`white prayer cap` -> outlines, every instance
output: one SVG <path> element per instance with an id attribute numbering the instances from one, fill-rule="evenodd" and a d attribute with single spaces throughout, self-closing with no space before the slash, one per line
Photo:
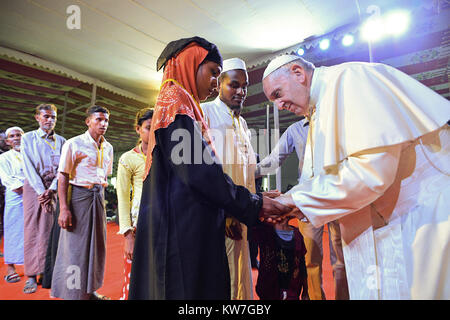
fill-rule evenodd
<path id="1" fill-rule="evenodd" d="M 237 70 L 235 69 L 247 71 L 246 70 L 246 65 L 244 61 L 238 58 L 231 58 L 223 61 L 223 67 L 222 72 L 226 72 L 232 70 Z"/>
<path id="2" fill-rule="evenodd" d="M 23 135 L 24 131 L 19 127 L 16 126 L 8 128 L 5 132 L 6 137 L 8 137 L 8 135 L 11 131 L 16 130 L 21 131 Z"/>
<path id="3" fill-rule="evenodd" d="M 263 75 L 263 80 L 270 74 L 284 65 L 300 58 L 299 56 L 295 55 L 285 54 L 287 55 L 282 55 L 277 57 L 270 62 L 266 68 Z"/>

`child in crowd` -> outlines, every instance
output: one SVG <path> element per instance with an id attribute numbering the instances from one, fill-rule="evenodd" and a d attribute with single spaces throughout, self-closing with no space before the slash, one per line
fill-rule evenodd
<path id="1" fill-rule="evenodd" d="M 278 224 L 273 225 L 264 224 L 253 229 L 254 238 L 259 247 L 260 253 L 260 260 L 258 276 L 256 287 L 256 292 L 261 300 L 309 300 L 305 259 L 306 250 L 303 237 L 297 228 L 289 225 L 289 218 Z"/>

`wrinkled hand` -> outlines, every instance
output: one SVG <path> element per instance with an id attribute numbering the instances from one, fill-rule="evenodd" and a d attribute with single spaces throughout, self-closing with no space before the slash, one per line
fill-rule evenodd
<path id="1" fill-rule="evenodd" d="M 58 219 L 58 223 L 61 228 L 66 229 L 71 229 L 72 225 L 72 214 L 70 210 L 61 208 L 60 211 L 60 213 Z"/>
<path id="2" fill-rule="evenodd" d="M 227 217 L 226 220 L 225 231 L 225 235 L 229 238 L 233 240 L 242 240 L 242 228 L 240 222 L 236 219 L 232 217 Z"/>
<path id="3" fill-rule="evenodd" d="M 282 194 L 277 190 L 270 190 L 266 192 L 262 192 L 263 196 L 266 196 L 273 199 L 274 198 L 276 198 L 280 196 Z"/>
<path id="4" fill-rule="evenodd" d="M 125 238 L 124 249 L 126 258 L 129 260 L 132 260 L 134 247 L 135 237 L 135 230 L 130 230 L 130 231 L 126 233 Z"/>
<path id="5" fill-rule="evenodd" d="M 47 190 L 42 193 L 42 194 L 38 196 L 38 201 L 39 201 L 41 205 L 45 205 L 52 201 L 53 199 L 54 190 L 48 189 Z"/>
<path id="6" fill-rule="evenodd" d="M 23 187 L 21 187 L 11 190 L 18 194 L 21 195 L 23 192 Z"/>
<path id="7" fill-rule="evenodd" d="M 52 213 L 54 208 L 54 195 L 55 191 L 50 189 L 47 189 L 44 193 L 39 196 L 38 197 L 38 202 L 39 200 L 41 206 L 44 207 L 45 212 L 50 213 Z"/>
<path id="8" fill-rule="evenodd" d="M 279 222 L 283 220 L 283 216 L 289 213 L 292 209 L 292 208 L 266 196 L 263 196 L 263 204 L 261 209 L 259 215 L 260 220 L 265 222 L 274 224 Z"/>
<path id="9" fill-rule="evenodd" d="M 274 199 L 282 204 L 287 206 L 291 208 L 292 210 L 282 217 L 287 218 L 294 217 L 299 219 L 303 219 L 304 217 L 303 213 L 297 208 L 293 200 L 291 195 L 285 194 L 283 194 L 278 197 Z"/>

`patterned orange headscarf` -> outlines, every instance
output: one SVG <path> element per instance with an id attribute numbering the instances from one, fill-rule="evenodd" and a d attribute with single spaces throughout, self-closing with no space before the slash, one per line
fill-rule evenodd
<path id="1" fill-rule="evenodd" d="M 165 66 L 163 79 L 152 119 L 149 141 L 149 145 L 147 150 L 146 165 L 144 179 L 148 174 L 152 161 L 152 153 L 156 143 L 155 138 L 155 131 L 162 128 L 167 128 L 175 119 L 176 115 L 181 114 L 189 116 L 195 121 L 201 123 L 202 134 L 207 142 L 211 142 L 208 135 L 208 127 L 204 119 L 198 96 L 196 82 L 196 76 L 198 68 L 208 54 L 207 50 L 193 42 L 184 49 L 175 57 L 170 59 Z"/>

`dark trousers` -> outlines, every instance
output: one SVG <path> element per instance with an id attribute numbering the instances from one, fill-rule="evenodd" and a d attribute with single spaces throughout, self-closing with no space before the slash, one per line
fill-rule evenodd
<path id="1" fill-rule="evenodd" d="M 3 220 L 5 204 L 5 188 L 4 186 L 0 184 L 0 240 L 3 238 L 4 232 Z"/>
<path id="2" fill-rule="evenodd" d="M 57 200 L 54 221 L 48 243 L 45 260 L 45 265 L 42 284 L 42 288 L 51 289 L 52 276 L 55 263 L 58 246 L 59 241 L 59 237 L 61 228 L 58 223 L 59 211 L 59 200 Z"/>

